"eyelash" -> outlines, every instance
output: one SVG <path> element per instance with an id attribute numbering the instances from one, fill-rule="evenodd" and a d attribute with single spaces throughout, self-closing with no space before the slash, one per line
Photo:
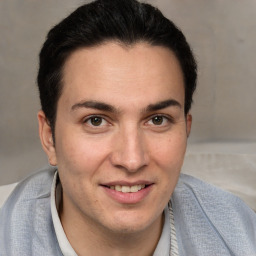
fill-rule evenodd
<path id="1" fill-rule="evenodd" d="M 106 119 L 106 118 L 100 115 L 92 115 L 83 120 L 83 122 L 84 124 L 89 123 L 87 122 L 91 120 L 91 122 L 93 118 L 98 118 L 102 121 L 101 122 L 103 121 L 109 124 L 109 123 Z M 93 127 L 97 127 L 97 125 L 93 125 L 91 124 L 93 123 L 89 124 L 89 126 Z M 101 125 L 102 124 L 98 125 L 101 126 Z"/>
<path id="2" fill-rule="evenodd" d="M 174 121 L 172 117 L 170 116 L 165 115 L 161 114 L 157 114 L 149 117 L 146 123 L 153 122 L 151 123 L 157 127 L 158 126 L 160 127 L 165 125 L 159 124 L 159 125 L 152 123 L 154 122 L 153 119 L 157 117 L 159 117 L 165 119 L 165 121 L 171 123 L 171 124 L 175 122 Z M 107 124 L 111 124 L 110 123 L 106 118 L 106 117 L 99 115 L 92 115 L 83 120 L 83 123 L 87 123 L 94 118 L 99 118 L 101 122 L 100 123 L 99 125 L 87 124 L 90 126 L 96 128 L 96 127 L 100 127 L 102 126 L 102 122 L 106 122 Z M 106 125 L 105 123 L 104 127 Z M 163 121 L 164 123 L 164 120 Z"/>
<path id="3" fill-rule="evenodd" d="M 148 119 L 147 123 L 150 121 L 153 122 L 153 119 L 157 117 L 160 117 L 166 120 L 166 122 L 173 124 L 174 123 L 174 119 L 170 116 L 162 114 L 155 114 L 157 115 L 150 116 L 149 120 Z M 160 126 L 158 127 L 163 126 L 165 125 L 159 124 L 161 125 L 156 125 L 155 123 L 155 126 Z"/>

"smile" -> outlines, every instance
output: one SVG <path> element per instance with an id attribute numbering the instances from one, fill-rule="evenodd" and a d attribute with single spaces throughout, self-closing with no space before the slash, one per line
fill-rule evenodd
<path id="1" fill-rule="evenodd" d="M 137 183 L 131 184 L 124 184 L 117 182 L 115 184 L 101 185 L 105 194 L 113 200 L 119 203 L 124 204 L 136 204 L 143 201 L 151 192 L 153 190 L 154 184 L 154 183 L 139 182 L 136 184 Z"/>
<path id="2" fill-rule="evenodd" d="M 146 185 L 144 184 L 140 184 L 138 185 L 128 186 L 124 186 L 120 185 L 110 186 L 110 189 L 125 193 L 133 193 L 137 192 L 146 187 Z"/>

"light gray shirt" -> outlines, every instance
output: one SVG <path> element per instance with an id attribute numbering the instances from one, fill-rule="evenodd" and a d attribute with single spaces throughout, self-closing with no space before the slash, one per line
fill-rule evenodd
<path id="1" fill-rule="evenodd" d="M 168 208 L 165 209 L 165 222 L 162 235 L 156 248 L 155 255 L 175 255 L 172 249 L 175 248 L 175 239 L 177 241 L 179 256 L 203 256 L 207 255 L 222 256 L 249 256 L 256 255 L 256 214 L 242 200 L 231 194 L 199 180 L 188 175 L 181 174 L 177 185 L 168 204 Z M 51 205 L 51 195 L 56 193 L 53 185 L 53 193 L 51 193 L 52 185 L 56 168 L 47 167 L 20 182 L 0 210 L 0 256 L 15 256 L 19 255 L 34 256 L 63 256 L 66 243 L 62 247 L 62 241 L 67 241 L 67 236 L 63 233 L 59 232 L 62 228 L 58 215 L 55 201 L 53 198 L 53 208 Z M 173 234 L 173 227 L 175 227 L 176 238 Z M 51 214 L 55 207 L 55 217 Z M 57 223 L 59 221 L 59 229 L 53 222 Z M 169 229 L 168 226 L 168 212 L 169 214 Z"/>

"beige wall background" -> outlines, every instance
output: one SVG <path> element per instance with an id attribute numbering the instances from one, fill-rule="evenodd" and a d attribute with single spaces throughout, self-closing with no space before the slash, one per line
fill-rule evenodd
<path id="1" fill-rule="evenodd" d="M 154 0 L 148 1 L 161 9 L 165 15 L 175 22 L 183 31 L 192 47 L 197 58 L 199 66 L 198 88 L 194 100 L 192 111 L 194 123 L 189 143 L 193 144 L 203 142 L 256 142 L 256 69 L 256 0 L 207 0 Z M 36 115 L 40 107 L 36 83 L 36 77 L 38 62 L 38 53 L 48 30 L 82 3 L 87 1 L 69 0 L 0 0 L 0 121 L 0 185 L 15 182 L 47 163 L 47 159 L 41 149 L 38 136 Z"/>

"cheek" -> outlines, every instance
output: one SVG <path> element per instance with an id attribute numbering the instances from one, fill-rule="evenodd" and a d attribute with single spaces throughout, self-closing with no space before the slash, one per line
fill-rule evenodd
<path id="1" fill-rule="evenodd" d="M 154 144 L 157 146 L 153 147 L 152 145 L 152 155 L 158 163 L 160 165 L 164 168 L 167 168 L 172 170 L 179 169 L 176 171 L 180 171 L 181 165 L 182 165 L 186 149 L 187 138 L 185 133 L 181 131 L 182 132 L 174 133 L 170 133 L 169 136 L 166 136 L 162 138 L 158 138 L 158 142 L 157 140 Z"/>
<path id="2" fill-rule="evenodd" d="M 186 149 L 186 141 L 187 141 L 185 132 L 181 132 L 169 134 L 171 136 L 167 136 L 161 140 L 158 141 L 158 145 L 152 153 L 152 158 L 154 158 L 154 161 L 160 171 L 160 175 L 159 176 L 162 189 L 163 190 L 159 190 L 160 196 L 164 199 L 163 202 L 166 202 L 170 197 L 177 183 L 183 162 L 184 157 Z"/>
<path id="3" fill-rule="evenodd" d="M 97 143 L 97 139 L 87 138 L 84 136 L 77 136 L 62 136 L 61 140 L 57 141 L 56 148 L 56 152 L 58 164 L 59 169 L 67 174 L 75 176 L 85 176 L 92 175 L 99 167 L 104 161 L 108 153 L 108 149 L 109 147 L 107 141 L 101 140 L 100 143 L 100 149 L 99 147 L 99 143 Z"/>

